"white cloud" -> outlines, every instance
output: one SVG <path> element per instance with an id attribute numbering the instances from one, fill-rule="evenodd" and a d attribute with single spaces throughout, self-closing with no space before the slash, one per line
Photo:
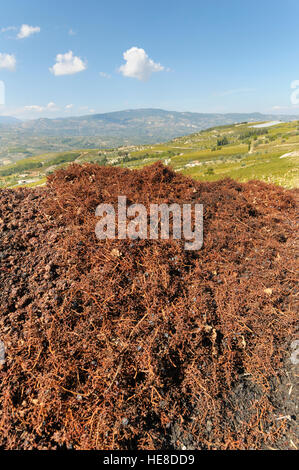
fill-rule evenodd
<path id="1" fill-rule="evenodd" d="M 42 112 L 44 109 L 44 107 L 37 105 L 26 105 L 28 106 L 24 106 L 24 110 L 27 111 Z"/>
<path id="2" fill-rule="evenodd" d="M 86 69 L 86 65 L 80 57 L 74 56 L 72 50 L 64 54 L 58 54 L 56 57 L 56 62 L 54 66 L 49 69 L 55 76 L 68 75 L 74 74 L 82 71 Z"/>
<path id="3" fill-rule="evenodd" d="M 20 29 L 19 34 L 18 32 L 17 38 L 20 39 L 26 38 L 32 35 L 32 34 L 39 33 L 40 31 L 40 27 L 38 26 L 34 27 L 26 24 L 23 24 Z"/>
<path id="4" fill-rule="evenodd" d="M 69 35 L 72 36 L 76 35 L 77 34 L 71 27 L 68 32 Z"/>
<path id="5" fill-rule="evenodd" d="M 162 71 L 166 69 L 159 63 L 155 63 L 152 59 L 150 59 L 143 48 L 132 47 L 123 53 L 123 56 L 126 63 L 119 68 L 119 70 L 124 76 L 129 77 L 135 78 L 142 81 L 147 81 L 150 77 L 152 73 Z"/>
<path id="6" fill-rule="evenodd" d="M 47 109 L 52 110 L 55 108 L 56 108 L 56 104 L 54 102 L 50 102 L 49 104 L 48 102 Z"/>
<path id="7" fill-rule="evenodd" d="M 295 105 L 288 106 L 276 105 L 272 107 L 273 110 L 278 111 L 291 111 L 299 108 L 299 106 L 297 106 L 294 104 Z"/>
<path id="8" fill-rule="evenodd" d="M 65 109 L 68 110 L 72 109 L 74 105 L 73 104 L 69 104 L 65 106 Z"/>
<path id="9" fill-rule="evenodd" d="M 51 111 L 55 111 L 59 110 L 59 109 L 54 102 L 49 102 L 46 106 L 36 105 L 30 105 L 24 106 L 24 110 L 26 111 L 33 112 L 38 112 Z"/>
<path id="10" fill-rule="evenodd" d="M 103 78 L 110 79 L 111 77 L 111 75 L 104 72 L 99 72 L 99 75 Z"/>
<path id="11" fill-rule="evenodd" d="M 13 54 L 1 53 L 0 54 L 0 69 L 6 69 L 12 71 L 14 71 L 16 67 L 16 59 L 14 55 Z"/>

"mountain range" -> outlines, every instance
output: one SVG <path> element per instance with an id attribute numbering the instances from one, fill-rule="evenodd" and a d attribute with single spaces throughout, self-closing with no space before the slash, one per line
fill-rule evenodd
<path id="1" fill-rule="evenodd" d="M 0 165 L 12 163 L 20 159 L 49 152 L 62 152 L 75 149 L 114 148 L 123 146 L 150 145 L 171 140 L 173 138 L 196 133 L 203 130 L 218 126 L 236 124 L 234 123 L 280 120 L 286 122 L 299 119 L 299 115 L 282 115 L 254 113 L 231 113 L 225 114 L 166 111 L 161 109 L 136 109 L 98 114 L 61 118 L 43 118 L 23 121 L 5 116 L 0 117 Z"/>
<path id="2" fill-rule="evenodd" d="M 22 122 L 18 119 L 14 117 L 8 116 L 0 116 L 0 125 L 8 125 L 21 123 Z"/>
<path id="3" fill-rule="evenodd" d="M 154 143 L 160 140 L 168 139 L 220 125 L 227 125 L 245 121 L 249 122 L 275 120 L 288 121 L 299 119 L 299 116 L 289 115 L 266 115 L 259 113 L 235 113 L 221 114 L 166 111 L 161 109 L 136 109 L 75 117 L 59 118 L 52 119 L 42 118 L 34 120 L 20 121 L 14 118 L 2 117 L 0 123 L 22 134 L 36 136 L 83 136 L 117 137 L 132 140 L 132 143 Z"/>

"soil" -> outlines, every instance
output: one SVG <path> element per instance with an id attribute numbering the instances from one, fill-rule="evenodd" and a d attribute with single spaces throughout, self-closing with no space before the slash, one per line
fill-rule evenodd
<path id="1" fill-rule="evenodd" d="M 74 164 L 49 176 L 44 188 L 0 189 L 0 340 L 5 348 L 5 359 L 0 365 L 0 447 L 4 449 L 297 449 L 299 444 L 298 425 L 298 365 L 291 363 L 291 343 L 298 338 L 296 300 L 298 292 L 296 270 L 298 264 L 296 235 L 298 191 L 285 189 L 257 181 L 241 184 L 228 179 L 214 183 L 198 182 L 178 174 L 159 163 L 137 171 L 86 164 L 82 166 Z M 95 209 L 99 203 L 117 203 L 118 195 L 126 195 L 129 203 L 201 203 L 204 207 L 204 246 L 198 251 L 184 250 L 184 240 L 98 240 L 95 235 Z"/>

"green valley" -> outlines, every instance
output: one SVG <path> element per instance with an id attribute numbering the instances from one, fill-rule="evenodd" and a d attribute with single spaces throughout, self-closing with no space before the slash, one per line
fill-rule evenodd
<path id="1" fill-rule="evenodd" d="M 164 144 L 126 146 L 110 149 L 78 149 L 65 152 L 48 153 L 21 159 L 14 163 L 0 167 L 0 186 L 5 187 L 11 187 L 23 185 L 30 186 L 43 185 L 46 180 L 46 176 L 56 169 L 67 165 L 73 162 L 78 163 L 93 162 L 102 165 L 122 166 L 134 169 L 147 165 L 159 160 L 177 171 L 202 181 L 213 181 L 229 177 L 241 182 L 256 179 L 283 186 L 287 188 L 298 187 L 299 179 L 298 171 L 299 163 L 299 121 L 292 122 L 256 123 L 249 122 L 215 127 L 171 140 Z"/>

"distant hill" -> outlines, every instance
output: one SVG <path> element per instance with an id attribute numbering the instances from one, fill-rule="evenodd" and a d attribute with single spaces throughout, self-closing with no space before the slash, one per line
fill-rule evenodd
<path id="1" fill-rule="evenodd" d="M 20 123 L 22 122 L 18 119 L 14 117 L 8 116 L 0 116 L 0 125 L 8 125 Z"/>
<path id="2" fill-rule="evenodd" d="M 151 145 L 161 142 L 169 141 L 174 138 L 197 132 L 218 126 L 245 122 L 282 121 L 286 122 L 299 119 L 299 115 L 264 115 L 260 113 L 235 113 L 223 114 L 180 112 L 157 109 L 138 109 L 90 115 L 55 119 L 42 118 L 34 120 L 20 121 L 16 119 L 2 117 L 0 121 L 0 165 L 12 163 L 20 159 L 49 152 L 63 152 L 78 149 L 99 149 L 135 145 Z"/>
<path id="3" fill-rule="evenodd" d="M 164 143 L 131 146 L 111 149 L 85 148 L 81 146 L 74 150 L 69 150 L 61 152 L 48 152 L 30 157 L 17 158 L 13 164 L 11 153 L 2 158 L 2 167 L 0 154 L 0 187 L 22 185 L 34 186 L 46 183 L 46 176 L 56 170 L 73 162 L 80 164 L 91 162 L 103 165 L 127 167 L 134 170 L 161 160 L 167 165 L 171 166 L 174 170 L 203 181 L 212 181 L 228 177 L 232 178 L 238 181 L 245 181 L 258 179 L 291 188 L 299 186 L 299 126 L 297 121 L 285 123 L 269 121 L 265 124 L 257 125 L 250 122 L 246 123 L 220 126 L 176 138 Z M 20 147 L 13 150 L 20 152 Z M 39 143 L 43 139 L 36 138 Z"/>
<path id="4" fill-rule="evenodd" d="M 271 115 L 265 115 L 258 113 L 249 114 L 245 113 L 214 114 L 167 111 L 159 109 L 137 109 L 75 117 L 48 119 L 44 118 L 16 123 L 14 127 L 26 135 L 59 136 L 87 136 L 114 137 L 135 143 L 154 143 L 189 133 L 195 132 L 215 126 L 247 121 L 249 122 L 275 120 L 289 121 L 299 118 L 299 116 Z"/>

